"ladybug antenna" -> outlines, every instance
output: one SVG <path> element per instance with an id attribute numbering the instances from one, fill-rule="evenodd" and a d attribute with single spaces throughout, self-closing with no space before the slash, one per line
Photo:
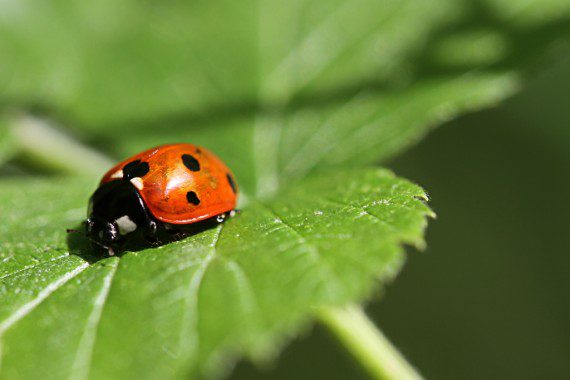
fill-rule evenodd
<path id="1" fill-rule="evenodd" d="M 76 229 L 66 229 L 66 231 L 68 234 L 71 233 L 77 233 L 81 232 L 80 230 Z"/>

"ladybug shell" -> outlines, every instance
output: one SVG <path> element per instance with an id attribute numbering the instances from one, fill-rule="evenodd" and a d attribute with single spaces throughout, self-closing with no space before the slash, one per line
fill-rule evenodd
<path id="1" fill-rule="evenodd" d="M 237 196 L 237 189 L 233 174 L 219 158 L 204 148 L 192 144 L 180 143 L 160 146 L 147 150 L 119 163 L 104 175 L 101 184 L 120 179 L 130 180 L 137 189 L 149 210 L 155 218 L 163 222 L 173 224 L 191 224 L 233 210 L 236 204 Z"/>

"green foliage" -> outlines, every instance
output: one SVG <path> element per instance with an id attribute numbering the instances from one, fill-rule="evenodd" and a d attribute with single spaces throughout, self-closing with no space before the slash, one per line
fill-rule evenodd
<path id="1" fill-rule="evenodd" d="M 226 353 L 242 353 L 254 358 L 262 358 L 275 351 L 275 340 L 307 318 L 317 306 L 345 304 L 369 295 L 377 280 L 394 277 L 403 260 L 401 242 L 423 245 L 422 233 L 429 210 L 421 200 L 426 197 L 420 188 L 379 169 L 356 169 L 319 175 L 299 183 L 270 201 L 253 202 L 240 214 L 219 227 L 163 247 L 128 253 L 120 258 L 108 258 L 89 266 L 86 260 L 89 251 L 71 236 L 69 243 L 64 229 L 79 224 L 90 187 L 82 181 L 71 182 L 14 180 L 4 182 L 0 188 L 3 209 L 22 204 L 9 212 L 8 220 L 0 227 L 1 250 L 0 331 L 2 338 L 2 373 L 8 378 L 59 378 L 71 376 L 83 378 L 88 374 L 94 378 L 167 378 L 199 373 L 223 371 Z"/>
<path id="2" fill-rule="evenodd" d="M 433 126 L 459 113 L 489 105 L 511 93 L 518 86 L 520 77 L 562 34 L 569 7 L 566 1 L 514 1 L 506 5 L 500 0 L 471 1 L 441 0 L 436 4 L 415 0 L 254 1 L 174 2 L 145 3 L 129 0 L 91 3 L 8 1 L 0 5 L 0 49 L 4 52 L 0 67 L 1 100 L 12 107 L 41 109 L 62 120 L 82 138 L 119 157 L 157 143 L 182 140 L 206 143 L 236 164 L 237 174 L 250 192 L 277 190 L 276 178 L 288 182 L 319 168 L 349 162 L 368 163 L 392 156 L 424 135 Z M 261 156 L 267 165 L 252 173 Z"/>
<path id="3" fill-rule="evenodd" d="M 427 208 L 423 190 L 383 170 L 361 167 L 389 158 L 423 136 L 430 128 L 458 114 L 495 103 L 516 89 L 529 66 L 556 40 L 569 7 L 566 1 L 453 1 L 387 0 L 275 1 L 143 2 L 133 0 L 92 2 L 9 0 L 0 3 L 0 102 L 6 108 L 47 115 L 75 137 L 59 133 L 43 119 L 5 119 L 0 130 L 0 163 L 14 158 L 34 161 L 41 168 L 77 174 L 68 179 L 1 179 L 0 184 L 0 371 L 6 378 L 125 378 L 168 378 L 225 372 L 228 357 L 243 355 L 256 359 L 272 355 L 283 341 L 313 315 L 315 308 L 363 301 L 377 284 L 394 276 L 403 261 L 401 243 L 421 246 Z M 235 172 L 242 189 L 242 213 L 220 227 L 172 244 L 95 262 L 83 240 L 65 235 L 65 228 L 77 226 L 84 215 L 86 202 L 109 159 L 95 150 L 122 157 L 157 144 L 183 140 L 207 146 L 221 156 Z"/>

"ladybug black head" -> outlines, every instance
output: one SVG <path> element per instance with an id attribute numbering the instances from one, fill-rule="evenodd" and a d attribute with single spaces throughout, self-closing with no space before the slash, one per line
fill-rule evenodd
<path id="1" fill-rule="evenodd" d="M 156 223 L 152 217 L 147 211 L 145 204 L 136 188 L 130 181 L 114 180 L 99 186 L 93 194 L 90 200 L 88 210 L 88 218 L 85 223 L 86 236 L 96 245 L 107 251 L 109 255 L 113 255 L 116 249 L 120 249 L 124 243 L 136 236 L 154 236 L 156 232 Z"/>
<path id="2" fill-rule="evenodd" d="M 87 236 L 96 244 L 101 246 L 107 249 L 112 246 L 117 244 L 122 235 L 119 234 L 119 230 L 115 223 L 111 223 L 102 218 L 96 216 L 92 216 L 85 222 Z"/>

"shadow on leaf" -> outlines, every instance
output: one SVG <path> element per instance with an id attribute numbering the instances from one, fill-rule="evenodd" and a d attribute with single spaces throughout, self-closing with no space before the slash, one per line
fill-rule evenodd
<path id="1" fill-rule="evenodd" d="M 114 249 L 114 255 L 120 257 L 129 252 L 137 252 L 162 246 L 176 242 L 216 227 L 220 224 L 215 218 L 212 218 L 201 222 L 188 225 L 177 226 L 176 230 L 169 231 L 161 227 L 158 232 L 158 238 L 156 242 L 150 242 L 144 239 L 141 235 L 136 233 L 119 246 Z M 83 222 L 71 229 L 68 230 L 67 243 L 70 253 L 83 259 L 92 264 L 108 257 L 109 257 L 108 251 L 104 248 L 91 240 L 85 233 L 85 228 Z"/>

